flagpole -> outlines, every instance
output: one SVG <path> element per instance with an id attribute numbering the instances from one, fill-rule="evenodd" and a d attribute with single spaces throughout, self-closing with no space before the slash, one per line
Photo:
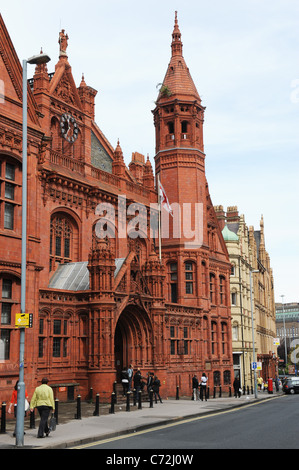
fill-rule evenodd
<path id="1" fill-rule="evenodd" d="M 158 212 L 159 210 L 158 219 L 158 225 L 159 243 L 159 257 L 160 263 L 162 259 L 161 252 L 161 202 L 160 187 L 160 183 L 159 174 L 158 177 Z"/>

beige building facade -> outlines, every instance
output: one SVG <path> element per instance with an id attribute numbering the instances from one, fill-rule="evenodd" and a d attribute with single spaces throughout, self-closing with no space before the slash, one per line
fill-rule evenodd
<path id="1" fill-rule="evenodd" d="M 242 387 L 254 387 L 254 380 L 252 368 L 253 359 L 262 367 L 258 371 L 265 381 L 270 377 L 274 378 L 277 371 L 277 346 L 273 346 L 276 335 L 273 273 L 270 264 L 270 258 L 265 247 L 264 222 L 262 216 L 259 230 L 254 230 L 254 227 L 246 225 L 244 215 L 239 215 L 237 206 L 228 207 L 226 213 L 222 206 L 216 206 L 215 208 L 225 242 L 228 250 L 231 263 L 230 289 L 231 297 L 232 329 L 232 340 L 234 371 L 235 376 L 239 376 Z M 253 323 L 251 314 L 250 277 L 250 272 L 252 280 L 252 299 Z M 252 322 L 254 330 L 254 355 L 253 347 Z"/>

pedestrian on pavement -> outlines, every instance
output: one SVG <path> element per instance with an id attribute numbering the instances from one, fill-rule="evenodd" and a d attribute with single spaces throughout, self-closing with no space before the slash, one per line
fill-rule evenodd
<path id="1" fill-rule="evenodd" d="M 241 388 L 239 376 L 236 376 L 233 383 L 234 393 L 235 398 L 239 397 L 240 399 L 241 395 Z"/>
<path id="2" fill-rule="evenodd" d="M 126 396 L 128 390 L 129 382 L 128 374 L 127 369 L 123 369 L 121 375 L 121 380 L 123 388 L 123 396 Z"/>
<path id="3" fill-rule="evenodd" d="M 150 372 L 148 372 L 147 375 L 147 391 L 149 399 L 150 397 L 150 392 L 152 389 L 154 378 L 154 373 Z"/>
<path id="4" fill-rule="evenodd" d="M 48 420 L 49 416 L 51 410 L 55 411 L 55 406 L 53 390 L 48 384 L 48 379 L 43 377 L 42 381 L 42 385 L 38 386 L 35 390 L 32 398 L 30 404 L 30 408 L 32 412 L 37 407 L 40 417 L 40 421 L 37 438 L 43 438 L 44 434 L 49 435 L 50 431 L 48 424 Z"/>
<path id="5" fill-rule="evenodd" d="M 201 378 L 200 385 L 200 398 L 202 402 L 203 400 L 203 394 L 205 397 L 205 401 L 207 401 L 207 381 L 208 379 L 205 373 L 203 373 Z"/>
<path id="6" fill-rule="evenodd" d="M 260 391 L 262 390 L 263 386 L 263 379 L 260 375 L 257 379 L 257 383 Z"/>
<path id="7" fill-rule="evenodd" d="M 12 394 L 9 407 L 8 409 L 8 413 L 11 414 L 12 412 L 12 406 L 14 409 L 14 416 L 16 419 L 17 415 L 17 398 L 18 386 L 19 380 L 18 380 L 15 385 Z M 26 410 L 27 412 L 29 408 L 29 404 L 28 401 L 29 399 L 28 394 L 26 389 L 25 391 L 25 404 L 24 408 L 25 412 L 25 417 L 26 415 Z M 15 438 L 16 434 L 16 426 L 13 435 Z"/>
<path id="8" fill-rule="evenodd" d="M 135 397 L 137 400 L 139 391 L 141 391 L 142 383 L 142 377 L 140 369 L 138 368 L 134 375 L 133 380 L 135 393 Z"/>
<path id="9" fill-rule="evenodd" d="M 129 383 L 128 384 L 128 391 L 131 391 L 131 388 L 133 376 L 133 368 L 132 364 L 131 364 L 128 369 L 128 371 L 127 369 Z"/>
<path id="10" fill-rule="evenodd" d="M 192 397 L 193 400 L 199 400 L 199 384 L 198 380 L 197 375 L 194 374 L 193 378 L 192 379 L 192 388 L 193 392 Z"/>
<path id="11" fill-rule="evenodd" d="M 159 390 L 161 385 L 160 381 L 157 376 L 158 375 L 154 375 L 153 384 L 153 389 L 155 401 L 156 405 L 157 403 L 157 395 L 161 403 L 163 403 L 159 393 Z"/>

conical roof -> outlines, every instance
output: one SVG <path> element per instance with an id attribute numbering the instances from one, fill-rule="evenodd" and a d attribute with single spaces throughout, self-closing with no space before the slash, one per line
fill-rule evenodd
<path id="1" fill-rule="evenodd" d="M 183 56 L 182 51 L 183 46 L 181 40 L 181 35 L 177 18 L 177 12 L 175 12 L 175 23 L 172 38 L 172 42 L 171 46 L 172 50 L 172 56 L 162 85 L 159 92 L 158 100 L 164 97 L 170 98 L 168 96 L 179 95 L 183 99 L 185 94 L 189 98 L 195 99 L 201 102 L 199 95 Z"/>

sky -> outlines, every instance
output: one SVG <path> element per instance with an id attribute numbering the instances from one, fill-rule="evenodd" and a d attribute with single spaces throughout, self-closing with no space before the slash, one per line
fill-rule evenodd
<path id="1" fill-rule="evenodd" d="M 270 256 L 274 277 L 275 300 L 280 303 L 282 294 L 285 302 L 299 302 L 298 274 L 299 256 L 299 11 L 299 0 L 183 0 L 146 1 L 126 0 L 59 0 L 13 0 L 6 2 L 2 1 L 1 12 L 20 61 L 39 53 L 41 48 L 52 58 L 47 71 L 54 71 L 59 52 L 58 39 L 59 31 L 64 28 L 69 37 L 67 53 L 75 81 L 78 87 L 83 73 L 87 84 L 98 91 L 96 99 L 96 122 L 111 144 L 115 148 L 119 139 L 127 166 L 131 160 L 132 152 L 140 152 L 149 157 L 154 167 L 155 145 L 155 132 L 152 113 L 158 94 L 158 84 L 163 81 L 171 55 L 171 36 L 177 11 L 183 46 L 183 55 L 205 107 L 204 139 L 206 158 L 206 173 L 213 205 L 238 206 L 239 214 L 244 214 L 247 225 L 259 230 L 262 214 L 264 219 L 266 248 Z M 28 65 L 28 78 L 34 74 L 34 68 Z"/>

